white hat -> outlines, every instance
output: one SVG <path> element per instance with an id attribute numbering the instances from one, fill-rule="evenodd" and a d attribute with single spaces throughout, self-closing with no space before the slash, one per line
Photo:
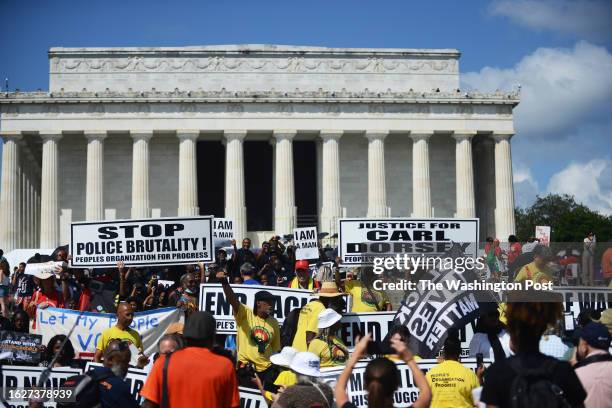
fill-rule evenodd
<path id="1" fill-rule="evenodd" d="M 270 357 L 270 361 L 274 364 L 280 366 L 288 368 L 296 354 L 298 353 L 298 350 L 292 347 L 286 346 L 279 353 L 275 354 Z"/>
<path id="2" fill-rule="evenodd" d="M 320 361 L 319 357 L 314 354 L 310 352 L 300 352 L 295 355 L 292 361 L 289 368 L 299 374 L 315 377 L 321 376 L 320 367 Z"/>
<path id="3" fill-rule="evenodd" d="M 327 308 L 320 313 L 318 317 L 318 328 L 321 329 L 329 328 L 339 321 L 341 320 L 342 316 L 334 310 L 330 308 Z"/>

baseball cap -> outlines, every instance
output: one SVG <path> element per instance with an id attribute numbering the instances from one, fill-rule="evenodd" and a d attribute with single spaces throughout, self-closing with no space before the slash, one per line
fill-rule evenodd
<path id="1" fill-rule="evenodd" d="M 319 357 L 314 354 L 310 352 L 298 352 L 292 360 L 289 368 L 299 374 L 315 377 L 321 376 L 320 367 L 320 361 Z"/>
<path id="2" fill-rule="evenodd" d="M 187 319 L 183 331 L 183 337 L 195 340 L 207 340 L 212 338 L 216 332 L 216 323 L 215 319 L 211 313 L 204 311 L 199 311 L 192 313 Z"/>
<path id="3" fill-rule="evenodd" d="M 328 328 L 332 326 L 337 322 L 341 320 L 342 316 L 334 310 L 330 308 L 321 311 L 318 317 L 318 329 L 323 329 Z"/>
<path id="4" fill-rule="evenodd" d="M 309 270 L 309 265 L 308 261 L 304 260 L 298 260 L 295 264 L 295 270 Z"/>
<path id="5" fill-rule="evenodd" d="M 273 364 L 284 367 L 288 368 L 290 365 L 293 359 L 298 352 L 298 350 L 294 348 L 289 346 L 285 346 L 279 353 L 270 356 L 270 360 Z"/>
<path id="6" fill-rule="evenodd" d="M 267 300 L 272 301 L 274 300 L 274 296 L 269 292 L 264 290 L 257 292 L 255 296 L 255 301 L 263 301 Z"/>
<path id="7" fill-rule="evenodd" d="M 610 347 L 611 337 L 606 326 L 604 324 L 596 322 L 591 322 L 584 326 L 582 329 L 578 329 L 575 334 L 575 338 L 580 338 L 584 340 L 591 346 L 595 348 L 600 349 L 606 350 Z"/>

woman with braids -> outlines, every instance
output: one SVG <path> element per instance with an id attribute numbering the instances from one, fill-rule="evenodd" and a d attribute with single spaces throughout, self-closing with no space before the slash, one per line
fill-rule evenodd
<path id="1" fill-rule="evenodd" d="M 345 364 L 349 354 L 348 350 L 340 338 L 334 335 L 341 326 L 340 320 L 342 316 L 331 308 L 327 308 L 320 313 L 318 317 L 318 327 L 319 331 L 317 337 L 311 341 L 308 347 L 308 351 L 316 355 L 320 358 L 320 367 L 331 367 Z"/>
<path id="2" fill-rule="evenodd" d="M 368 408 L 392 408 L 394 404 L 394 394 L 399 385 L 399 372 L 395 363 L 386 358 L 376 358 L 367 364 L 364 375 L 365 387 L 368 393 Z M 431 391 L 429 387 L 425 376 L 416 363 L 413 355 L 405 343 L 397 338 L 391 338 L 391 346 L 410 369 L 416 386 L 420 389 L 419 396 L 413 403 L 412 408 L 423 408 L 428 406 L 431 395 Z M 356 408 L 350 400 L 346 391 L 347 384 L 353 369 L 358 361 L 365 355 L 368 343 L 372 340 L 370 333 L 359 341 L 349 359 L 344 370 L 339 377 L 334 392 L 337 408 Z"/>
<path id="3" fill-rule="evenodd" d="M 568 362 L 559 360 L 543 354 L 539 351 L 540 338 L 548 326 L 555 324 L 562 315 L 563 304 L 555 298 L 548 301 L 531 301 L 523 295 L 524 299 L 512 299 L 513 293 L 509 293 L 506 313 L 508 332 L 510 336 L 510 346 L 515 355 L 507 359 L 497 360 L 484 372 L 484 385 L 480 401 L 486 403 L 489 408 L 500 408 L 520 406 L 529 406 L 537 401 L 547 401 L 550 406 L 562 406 L 581 407 L 586 397 L 586 393 L 573 369 Z M 540 299 L 543 295 L 530 293 L 531 300 L 537 295 Z"/>

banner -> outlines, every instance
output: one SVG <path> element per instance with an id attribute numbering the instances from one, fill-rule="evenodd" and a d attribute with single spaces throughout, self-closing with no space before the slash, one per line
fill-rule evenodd
<path id="1" fill-rule="evenodd" d="M 399 408 L 410 407 L 418 399 L 419 391 L 414 382 L 412 374 L 408 366 L 403 362 L 396 362 L 400 375 L 400 384 L 394 395 L 394 407 Z M 349 401 L 359 408 L 367 408 L 367 392 L 365 388 L 364 374 L 368 361 L 363 360 L 357 363 L 350 376 L 347 386 L 347 392 L 349 397 Z M 345 367 L 340 367 L 320 368 L 323 375 L 320 379 L 334 389 L 338 377 Z M 425 373 L 439 363 L 434 359 L 429 360 L 421 360 L 417 361 L 419 368 Z M 470 369 L 476 371 L 476 359 L 462 359 L 461 364 Z M 491 364 L 491 360 L 485 359 L 484 364 L 486 368 Z"/>
<path id="2" fill-rule="evenodd" d="M 214 218 L 213 221 L 214 225 L 213 230 L 213 243 L 215 248 L 222 247 L 231 247 L 231 241 L 235 239 L 234 223 L 234 219 L 224 218 Z"/>
<path id="3" fill-rule="evenodd" d="M 0 352 L 5 353 L 10 353 L 11 357 L 3 358 L 3 361 L 8 361 L 12 363 L 39 364 L 41 357 L 40 347 L 42 344 L 42 336 L 33 334 L 24 333 L 9 331 L 0 331 Z"/>
<path id="4" fill-rule="evenodd" d="M 39 377 L 46 368 L 44 367 L 14 366 L 4 365 L 0 367 L 1 388 L 29 388 L 36 387 Z M 45 388 L 57 389 L 62 386 L 66 379 L 73 376 L 82 374 L 82 369 L 66 367 L 56 367 L 51 370 L 48 378 L 43 386 Z M 4 405 L 11 408 L 27 408 L 29 405 L 27 400 L 23 401 L 11 400 Z M 52 402 L 46 402 L 44 407 L 54 407 L 57 405 Z"/>
<path id="5" fill-rule="evenodd" d="M 539 243 L 546 246 L 549 246 L 551 238 L 551 227 L 549 226 L 536 226 L 535 229 L 535 238 L 539 239 Z"/>
<path id="6" fill-rule="evenodd" d="M 564 308 L 566 313 L 572 313 L 576 320 L 579 314 L 585 310 L 591 310 L 600 312 L 612 306 L 612 287 L 595 287 L 573 286 L 556 286 L 552 288 L 554 291 L 562 294 L 564 299 Z"/>
<path id="7" fill-rule="evenodd" d="M 296 249 L 296 260 L 309 259 L 318 259 L 319 255 L 317 233 L 317 227 L 306 227 L 302 228 L 294 228 L 294 242 Z"/>
<path id="8" fill-rule="evenodd" d="M 258 285 L 231 285 L 239 301 L 250 308 L 254 308 L 255 302 L 255 294 L 263 289 L 275 296 L 272 315 L 281 326 L 285 318 L 293 309 L 302 307 L 312 299 L 313 292 L 308 290 L 294 289 L 289 288 Z M 231 305 L 226 299 L 221 284 L 200 284 L 200 298 L 199 300 L 200 310 L 211 312 L 216 319 L 217 327 L 217 333 L 222 334 L 232 334 L 236 333 L 236 326 Z"/>
<path id="9" fill-rule="evenodd" d="M 50 262 L 38 263 L 30 263 L 26 264 L 26 267 L 24 273 L 28 275 L 35 275 L 40 272 L 41 273 L 50 273 L 59 274 L 62 272 L 63 262 L 48 261 Z"/>
<path id="10" fill-rule="evenodd" d="M 115 325 L 117 320 L 115 314 L 108 314 L 84 312 L 49 307 L 44 309 L 38 309 L 36 319 L 37 333 L 42 335 L 44 345 L 56 334 L 66 334 L 76 323 L 76 327 L 70 338 L 76 354 L 95 352 L 96 346 L 103 331 Z M 129 326 L 140 334 L 143 344 L 145 355 L 149 356 L 155 352 L 158 340 L 162 337 L 170 324 L 179 321 L 180 315 L 180 309 L 170 307 L 135 313 L 133 323 Z"/>
<path id="11" fill-rule="evenodd" d="M 252 388 L 243 387 L 239 387 L 240 403 L 240 408 L 267 408 L 268 405 L 264 398 L 261 394 L 260 391 Z"/>
<path id="12" fill-rule="evenodd" d="M 124 378 L 130 388 L 132 396 L 136 402 L 140 402 L 141 397 L 139 394 L 143 387 L 148 377 L 148 372 L 144 370 L 132 367 L 129 367 L 126 375 Z M 90 371 L 97 367 L 102 367 L 102 363 L 88 362 L 85 368 L 85 373 Z"/>
<path id="13" fill-rule="evenodd" d="M 188 218 L 171 218 L 72 223 L 70 251 L 72 255 L 71 267 L 115 267 L 120 260 L 130 266 L 147 266 L 173 264 L 190 264 L 198 262 L 210 262 L 214 259 L 212 238 L 213 216 L 207 216 Z"/>
<path id="14" fill-rule="evenodd" d="M 365 312 L 361 313 L 348 313 L 343 315 L 341 321 L 342 327 L 337 334 L 350 351 L 355 347 L 357 337 L 361 337 L 367 335 L 368 333 L 372 334 L 373 341 L 378 342 L 383 340 L 394 325 L 395 312 Z"/>
<path id="15" fill-rule="evenodd" d="M 359 266 L 372 265 L 374 257 L 389 257 L 397 254 L 435 256 L 445 253 L 452 247 L 453 243 L 460 244 L 465 256 L 477 257 L 479 226 L 479 219 L 418 219 L 402 218 L 380 219 L 352 218 L 338 219 L 339 242 L 337 251 L 343 266 Z"/>

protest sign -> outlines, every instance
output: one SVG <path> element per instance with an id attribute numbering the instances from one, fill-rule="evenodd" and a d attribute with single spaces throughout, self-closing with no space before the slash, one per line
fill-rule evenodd
<path id="1" fill-rule="evenodd" d="M 132 396 L 136 402 L 139 402 L 141 398 L 139 394 L 143 387 L 148 377 L 148 372 L 144 370 L 132 367 L 129 367 L 126 375 L 124 379 L 127 383 L 130 389 Z M 102 367 L 102 363 L 88 362 L 85 368 L 85 373 L 90 371 L 97 367 Z"/>
<path id="2" fill-rule="evenodd" d="M 3 358 L 3 360 L 7 360 L 13 363 L 38 364 L 41 358 L 40 347 L 42 344 L 42 336 L 33 334 L 15 332 L 11 331 L 0 331 L 0 352 L 5 353 L 10 353 L 12 356 Z"/>
<path id="3" fill-rule="evenodd" d="M 600 312 L 612 306 L 612 288 L 608 287 L 595 287 L 573 286 L 557 286 L 552 288 L 554 291 L 563 295 L 564 303 L 564 308 L 566 313 L 572 313 L 576 320 L 581 311 L 587 310 L 591 310 L 596 312 Z"/>
<path id="4" fill-rule="evenodd" d="M 535 229 L 535 238 L 539 239 L 539 243 L 546 246 L 549 246 L 551 237 L 551 227 L 549 226 L 536 226 Z"/>
<path id="5" fill-rule="evenodd" d="M 296 260 L 309 259 L 315 259 L 319 258 L 318 242 L 317 235 L 317 227 L 306 227 L 302 228 L 294 228 L 294 242 L 296 249 Z"/>
<path id="6" fill-rule="evenodd" d="M 400 218 L 382 219 L 344 218 L 338 220 L 339 241 L 338 252 L 344 266 L 359 266 L 372 265 L 375 257 L 391 257 L 397 254 L 432 256 L 438 256 L 447 252 L 455 242 L 459 245 L 466 256 L 475 257 L 477 253 L 479 228 L 479 219 L 420 219 Z"/>
<path id="7" fill-rule="evenodd" d="M 399 373 L 400 383 L 398 388 L 394 394 L 394 407 L 398 408 L 411 407 L 418 397 L 419 392 L 409 368 L 404 362 L 396 362 Z M 349 401 L 359 408 L 365 408 L 368 406 L 367 401 L 364 377 L 365 371 L 368 361 L 363 360 L 357 363 L 351 373 L 347 386 L 347 392 L 349 397 Z M 321 380 L 334 388 L 338 378 L 344 367 L 321 368 L 322 375 Z M 439 363 L 434 359 L 416 361 L 419 367 L 425 373 Z M 462 359 L 460 364 L 476 372 L 476 359 Z M 486 368 L 491 364 L 491 360 L 485 359 L 484 364 Z"/>
<path id="8" fill-rule="evenodd" d="M 2 389 L 11 388 L 29 388 L 36 387 L 40 376 L 46 369 L 45 367 L 13 366 L 3 365 L 0 370 L 1 374 L 0 376 L 1 380 L 0 385 Z M 66 367 L 55 367 L 50 371 L 47 379 L 43 385 L 43 388 L 56 389 L 62 386 L 66 379 L 73 376 L 82 374 L 82 369 Z M 9 400 L 4 406 L 15 408 L 25 408 L 29 407 L 28 401 Z M 54 407 L 57 405 L 52 402 L 46 402 L 45 407 Z"/>
<path id="9" fill-rule="evenodd" d="M 51 273 L 58 274 L 62 272 L 62 268 L 63 262 L 48 261 L 50 262 L 38 263 L 30 263 L 26 264 L 26 267 L 24 273 L 28 275 L 35 275 L 38 273 Z"/>
<path id="10" fill-rule="evenodd" d="M 145 266 L 175 264 L 189 264 L 199 262 L 209 262 L 213 260 L 212 236 L 213 216 L 203 216 L 190 218 L 171 218 L 71 223 L 71 266 L 76 267 L 114 267 L 120 261 L 131 266 Z"/>
<path id="11" fill-rule="evenodd" d="M 373 341 L 377 342 L 383 340 L 394 325 L 395 312 L 364 312 L 362 313 L 348 313 L 343 315 L 341 322 L 342 326 L 338 333 L 339 337 L 351 351 L 354 347 L 358 337 L 364 336 L 371 332 Z"/>
<path id="12" fill-rule="evenodd" d="M 271 293 L 275 298 L 272 316 L 282 325 L 285 318 L 293 309 L 303 307 L 312 297 L 313 292 L 308 290 L 294 289 L 282 287 L 274 287 L 259 285 L 231 285 L 239 301 L 248 307 L 253 308 L 255 304 L 255 294 L 261 290 L 265 290 Z M 229 334 L 236 333 L 236 326 L 231 306 L 225 297 L 221 284 L 201 284 L 200 289 L 200 309 L 212 313 L 217 322 L 217 333 L 224 334 Z"/>
<path id="13" fill-rule="evenodd" d="M 319 280 L 319 276 L 318 275 L 320 266 L 326 266 L 330 268 L 333 268 L 333 262 L 319 262 L 317 263 L 313 263 L 309 264 L 309 269 L 311 274 L 311 278 L 315 280 Z"/>
<path id="14" fill-rule="evenodd" d="M 42 335 L 44 345 L 56 334 L 65 334 L 76 324 L 75 328 L 70 338 L 76 353 L 90 353 L 95 352 L 96 346 L 103 331 L 115 325 L 117 320 L 115 314 L 108 314 L 84 312 L 49 307 L 45 309 L 38 309 L 36 319 L 36 332 Z M 180 309 L 170 307 L 135 313 L 133 321 L 130 327 L 140 334 L 143 344 L 145 355 L 149 356 L 156 350 L 157 342 L 163 335 L 170 324 L 178 321 L 180 317 Z"/>
<path id="15" fill-rule="evenodd" d="M 213 243 L 215 248 L 222 247 L 226 247 L 231 246 L 231 241 L 235 239 L 234 224 L 234 220 L 227 218 L 214 218 L 213 221 L 214 225 L 213 230 Z"/>
<path id="16" fill-rule="evenodd" d="M 268 405 L 264 398 L 258 390 L 251 388 L 243 387 L 239 387 L 240 404 L 240 408 L 267 408 Z"/>

